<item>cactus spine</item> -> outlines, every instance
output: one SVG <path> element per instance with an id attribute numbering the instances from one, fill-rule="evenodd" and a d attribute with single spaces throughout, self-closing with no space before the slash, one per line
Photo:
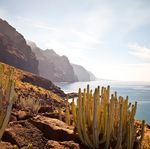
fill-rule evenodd
<path id="1" fill-rule="evenodd" d="M 75 126 L 77 128 L 77 132 L 80 138 L 83 143 L 84 144 L 90 148 L 97 149 L 102 148 L 107 149 L 111 148 L 118 149 L 124 148 L 122 149 L 133 149 L 136 138 L 136 129 L 134 125 L 134 117 L 136 113 L 137 103 L 136 101 L 135 104 L 128 103 L 128 97 L 126 97 L 125 101 L 122 96 L 117 97 L 117 93 L 116 92 L 110 96 L 110 86 L 106 87 L 108 88 L 102 87 L 100 91 L 100 87 L 96 88 L 94 94 L 90 89 L 88 84 L 87 89 L 87 91 L 85 88 L 82 94 L 81 89 L 79 89 L 77 104 L 75 104 L 73 99 L 72 106 L 72 112 L 74 120 Z M 139 144 L 142 141 L 144 133 L 144 124 L 141 126 L 143 126 L 140 140 L 138 140 Z"/>
<path id="2" fill-rule="evenodd" d="M 14 69 L 10 68 L 7 70 L 6 71 L 3 64 L 0 64 L 0 141 L 1 139 L 3 134 L 6 127 L 8 123 L 11 112 L 13 102 L 14 86 L 14 82 L 12 78 L 13 70 Z"/>

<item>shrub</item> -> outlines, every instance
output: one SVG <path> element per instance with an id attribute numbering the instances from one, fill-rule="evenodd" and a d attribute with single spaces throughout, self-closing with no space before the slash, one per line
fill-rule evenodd
<path id="1" fill-rule="evenodd" d="M 40 99 L 31 98 L 27 97 L 29 98 L 23 98 L 21 97 L 18 102 L 18 103 L 24 111 L 25 110 L 26 110 L 30 112 L 30 114 L 37 114 L 40 108 L 41 108 L 41 104 L 39 100 Z"/>

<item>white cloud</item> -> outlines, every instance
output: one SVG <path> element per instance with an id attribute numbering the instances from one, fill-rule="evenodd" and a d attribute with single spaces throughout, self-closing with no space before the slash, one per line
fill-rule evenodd
<path id="1" fill-rule="evenodd" d="M 65 55 L 68 56 L 71 61 L 71 62 L 80 64 L 82 60 L 82 62 L 86 59 L 87 59 L 85 52 L 88 50 L 92 50 L 97 48 L 98 47 L 102 44 L 102 40 L 101 42 L 97 37 L 90 33 L 79 31 L 75 29 L 71 28 L 66 29 L 64 28 L 58 28 L 58 32 L 52 31 L 51 32 L 51 39 L 46 41 L 45 44 L 45 48 L 54 49 L 57 53 L 61 55 Z"/>
<path id="2" fill-rule="evenodd" d="M 135 56 L 144 60 L 146 60 L 150 61 L 150 48 L 148 48 L 144 46 L 142 46 L 136 43 L 131 43 L 133 44 L 129 44 L 128 46 L 130 49 L 129 53 Z"/>
<path id="3" fill-rule="evenodd" d="M 58 31 L 58 29 L 54 27 L 52 27 L 48 25 L 39 23 L 40 24 L 35 24 L 34 22 L 33 26 L 39 29 L 41 29 L 53 31 Z"/>

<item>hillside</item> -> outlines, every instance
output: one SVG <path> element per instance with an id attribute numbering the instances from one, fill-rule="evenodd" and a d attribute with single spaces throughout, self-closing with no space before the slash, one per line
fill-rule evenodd
<path id="1" fill-rule="evenodd" d="M 5 69 L 6 70 L 11 69 L 9 68 L 14 68 L 13 78 L 15 81 L 15 86 L 16 96 L 17 94 L 16 100 L 21 97 L 30 98 L 36 98 L 37 100 L 41 100 L 42 103 L 46 103 L 42 106 L 46 107 L 49 106 L 51 107 L 52 105 L 54 109 L 60 105 L 58 104 L 63 105 L 64 99 L 66 96 L 66 95 L 60 88 L 56 86 L 50 81 L 37 75 L 31 74 L 33 73 L 26 72 L 22 70 L 16 68 L 3 63 L 0 63 Z"/>
<path id="2" fill-rule="evenodd" d="M 68 59 L 66 56 L 59 56 L 54 50 L 46 49 L 48 50 L 43 50 L 36 46 L 36 44 L 34 42 L 28 41 L 28 46 L 29 44 L 32 50 L 35 54 L 38 61 L 39 61 L 39 65 L 38 67 L 40 76 L 41 76 L 50 80 L 54 82 L 73 82 L 78 81 L 78 80 L 73 70 L 73 68 Z"/>
<path id="3" fill-rule="evenodd" d="M 0 61 L 8 64 L 17 68 L 30 72 L 37 74 L 38 74 L 38 62 L 36 58 L 34 53 L 32 52 L 30 47 L 27 45 L 25 40 L 23 36 L 18 32 L 17 32 L 15 28 L 14 28 L 5 21 L 1 19 L 0 20 Z"/>

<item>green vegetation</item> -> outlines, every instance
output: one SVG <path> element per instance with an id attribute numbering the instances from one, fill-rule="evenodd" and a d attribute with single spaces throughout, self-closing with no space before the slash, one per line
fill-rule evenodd
<path id="1" fill-rule="evenodd" d="M 68 96 L 66 99 L 66 110 L 65 114 L 66 113 L 65 117 L 65 121 L 69 126 L 70 124 L 70 108 L 68 100 Z"/>
<path id="2" fill-rule="evenodd" d="M 7 69 L 5 68 L 3 64 L 0 64 L 0 139 L 1 139 L 5 129 L 9 121 L 9 119 L 11 112 L 13 102 L 14 88 L 14 82 L 12 78 L 13 73 L 14 69 L 13 68 Z"/>
<path id="3" fill-rule="evenodd" d="M 102 148 L 106 149 L 110 148 L 117 149 L 123 148 L 124 149 L 131 149 L 135 146 L 137 147 L 135 148 L 140 148 L 144 133 L 144 124 L 145 122 L 143 120 L 142 126 L 142 130 L 140 136 L 137 137 L 136 133 L 137 129 L 134 124 L 135 120 L 134 119 L 136 112 L 137 105 L 136 101 L 135 104 L 128 103 L 128 98 L 127 96 L 125 100 L 122 96 L 117 97 L 117 93 L 116 92 L 110 96 L 110 86 L 106 87 L 108 88 L 102 87 L 100 91 L 100 87 L 96 88 L 93 94 L 91 89 L 90 91 L 89 84 L 86 91 L 86 88 L 82 94 L 81 89 L 79 89 L 77 104 L 75 104 L 73 100 L 71 107 L 75 126 L 77 130 L 77 132 L 83 144 L 91 148 L 97 149 Z"/>
<path id="4" fill-rule="evenodd" d="M 30 143 L 28 146 L 28 149 L 32 149 L 33 147 L 32 143 L 31 145 Z"/>

